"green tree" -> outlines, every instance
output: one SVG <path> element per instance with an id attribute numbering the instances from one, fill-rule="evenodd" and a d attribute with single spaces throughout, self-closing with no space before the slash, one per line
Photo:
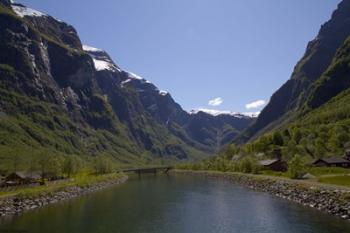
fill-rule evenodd
<path id="1" fill-rule="evenodd" d="M 317 138 L 315 141 L 315 156 L 316 158 L 320 158 L 324 157 L 327 152 L 326 146 L 324 140 L 320 138 Z"/>
<path id="2" fill-rule="evenodd" d="M 288 173 L 290 178 L 295 179 L 301 179 L 303 176 L 305 172 L 305 166 L 302 160 L 300 155 L 297 154 L 289 161 L 288 166 Z"/>
<path id="3" fill-rule="evenodd" d="M 113 172 L 113 162 L 109 157 L 102 155 L 95 158 L 94 162 L 94 166 L 96 174 L 107 174 Z"/>
<path id="4" fill-rule="evenodd" d="M 295 144 L 299 144 L 301 139 L 302 139 L 302 134 L 300 130 L 301 129 L 295 129 L 293 132 L 293 140 L 297 143 Z"/>
<path id="5" fill-rule="evenodd" d="M 72 155 L 70 156 L 66 156 L 63 163 L 63 172 L 68 176 L 66 177 L 71 177 L 71 176 L 76 174 L 81 168 L 82 166 L 82 162 L 80 158 L 76 156 Z"/>
<path id="6" fill-rule="evenodd" d="M 272 136 L 273 140 L 272 138 L 273 141 L 273 144 L 279 146 L 283 146 L 284 144 L 284 140 L 282 134 L 278 131 L 277 131 L 273 133 L 273 138 Z"/>
<path id="7" fill-rule="evenodd" d="M 49 178 L 47 179 L 55 178 L 62 175 L 63 171 L 63 159 L 59 155 L 55 155 L 51 154 L 48 152 L 43 152 L 39 154 L 38 162 L 42 178 Z"/>
<path id="8" fill-rule="evenodd" d="M 247 157 L 245 158 L 243 158 L 240 162 L 239 168 L 240 172 L 247 173 L 251 173 L 253 170 L 253 163 L 251 159 Z"/>

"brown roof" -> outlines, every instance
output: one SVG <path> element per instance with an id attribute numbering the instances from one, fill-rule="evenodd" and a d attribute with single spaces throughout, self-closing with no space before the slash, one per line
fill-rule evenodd
<path id="1" fill-rule="evenodd" d="M 11 174 L 8 176 L 12 176 L 15 175 L 21 178 L 22 179 L 39 179 L 41 178 L 40 174 L 36 173 L 19 172 L 18 172 L 16 172 Z"/>
<path id="2" fill-rule="evenodd" d="M 322 161 L 328 164 L 340 164 L 349 163 L 350 165 L 350 161 L 347 160 L 342 158 L 336 157 L 331 157 L 329 158 L 324 158 L 318 159 L 313 162 L 314 164 L 320 161 Z"/>
<path id="3" fill-rule="evenodd" d="M 263 166 L 268 166 L 274 164 L 274 163 L 279 161 L 279 159 L 270 159 L 268 160 L 264 160 L 258 161 L 259 164 Z"/>

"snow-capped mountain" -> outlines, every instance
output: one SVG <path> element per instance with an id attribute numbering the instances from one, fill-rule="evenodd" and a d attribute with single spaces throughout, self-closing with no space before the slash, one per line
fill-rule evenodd
<path id="1" fill-rule="evenodd" d="M 188 112 L 191 114 L 197 114 L 200 112 L 206 113 L 210 115 L 216 116 L 223 115 L 228 115 L 239 118 L 245 118 L 243 117 L 251 118 L 255 118 L 259 116 L 260 112 L 245 112 L 241 113 L 237 112 L 227 111 L 216 110 L 212 109 L 198 108 L 199 109 L 195 109 Z"/>
<path id="2" fill-rule="evenodd" d="M 254 118 L 228 114 L 215 116 L 201 112 L 190 114 L 182 109 L 174 100 L 169 92 L 162 90 L 146 79 L 119 67 L 104 50 L 82 44 L 75 29 L 70 25 L 41 12 L 7 0 L 0 0 L 0 67 L 1 82 L 0 89 L 0 114 L 10 116 L 0 123 L 4 123 L 8 118 L 20 131 L 8 131 L 5 126 L 1 130 L 23 142 L 19 150 L 38 150 L 49 149 L 63 154 L 72 153 L 80 155 L 108 154 L 123 163 L 150 160 L 157 158 L 188 159 L 209 155 L 231 141 L 238 133 L 252 122 Z M 1 146 L 10 150 L 16 146 L 9 140 Z"/>

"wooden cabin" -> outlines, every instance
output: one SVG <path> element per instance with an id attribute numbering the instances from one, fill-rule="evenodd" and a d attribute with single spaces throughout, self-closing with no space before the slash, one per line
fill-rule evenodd
<path id="1" fill-rule="evenodd" d="M 39 174 L 35 173 L 17 172 L 16 172 L 9 174 L 5 179 L 5 184 L 9 186 L 21 185 L 33 183 L 37 183 L 40 181 L 41 177 Z"/>
<path id="2" fill-rule="evenodd" d="M 267 160 L 264 160 L 258 161 L 259 165 L 263 167 L 264 170 L 269 170 L 283 172 L 287 171 L 287 169 L 288 167 L 286 162 L 281 160 L 282 159 L 271 159 Z"/>
<path id="3" fill-rule="evenodd" d="M 323 158 L 315 160 L 312 164 L 317 167 L 337 167 L 350 168 L 350 161 L 346 159 L 337 157 L 332 157 L 328 158 Z"/>

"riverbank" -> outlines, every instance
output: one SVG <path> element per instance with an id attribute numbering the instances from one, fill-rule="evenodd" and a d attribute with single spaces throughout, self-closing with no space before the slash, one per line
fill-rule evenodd
<path id="1" fill-rule="evenodd" d="M 76 180 L 72 179 L 66 182 L 48 186 L 40 186 L 8 193 L 0 196 L 0 217 L 4 217 L 22 213 L 23 212 L 39 208 L 51 204 L 71 199 L 107 188 L 111 186 L 120 184 L 125 182 L 128 177 L 123 174 L 112 174 L 114 175 L 96 176 L 88 180 Z"/>
<path id="2" fill-rule="evenodd" d="M 273 177 L 236 173 L 229 173 L 209 171 L 198 171 L 176 170 L 172 171 L 177 174 L 192 175 L 229 180 L 230 181 L 257 191 L 261 191 L 270 193 L 278 197 L 320 210 L 321 211 L 340 217 L 344 219 L 350 220 L 350 189 L 337 186 L 319 184 L 308 182 L 298 181 L 277 177 Z"/>

